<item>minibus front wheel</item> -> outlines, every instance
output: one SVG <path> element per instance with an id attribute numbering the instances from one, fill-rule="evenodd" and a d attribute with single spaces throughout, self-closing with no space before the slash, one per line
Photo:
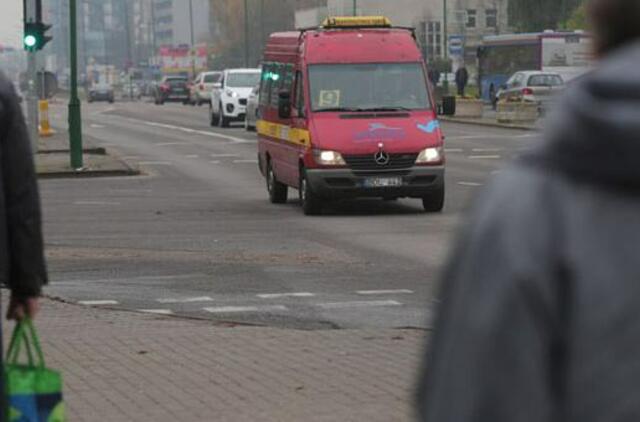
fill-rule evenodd
<path id="1" fill-rule="evenodd" d="M 444 207 L 445 197 L 445 189 L 444 185 L 443 185 L 427 195 L 422 198 L 424 210 L 428 213 L 441 213 Z"/>
<path id="2" fill-rule="evenodd" d="M 300 172 L 300 178 L 299 189 L 300 201 L 304 214 L 308 216 L 317 215 L 321 215 L 323 204 L 321 198 L 314 193 L 308 180 L 307 173 L 303 167 Z"/>
<path id="3" fill-rule="evenodd" d="M 284 184 L 278 181 L 272 167 L 270 159 L 269 161 L 268 159 L 267 164 L 266 178 L 267 188 L 269 195 L 270 202 L 274 204 L 283 204 L 287 202 L 288 194 L 288 187 Z"/>

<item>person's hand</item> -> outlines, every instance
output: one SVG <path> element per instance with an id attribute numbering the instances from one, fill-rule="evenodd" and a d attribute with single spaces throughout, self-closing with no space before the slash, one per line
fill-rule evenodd
<path id="1" fill-rule="evenodd" d="M 33 320 L 39 311 L 39 297 L 16 297 L 12 295 L 10 300 L 7 315 L 7 319 L 12 320 L 20 321 L 27 317 Z"/>

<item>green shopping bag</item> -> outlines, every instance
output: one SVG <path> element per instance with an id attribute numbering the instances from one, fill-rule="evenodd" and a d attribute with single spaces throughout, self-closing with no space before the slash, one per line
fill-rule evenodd
<path id="1" fill-rule="evenodd" d="M 5 367 L 5 390 L 8 397 L 10 422 L 65 422 L 64 404 L 62 398 L 62 379 L 59 373 L 45 367 L 44 359 L 36 332 L 30 319 L 26 319 L 16 324 L 9 347 Z M 27 359 L 27 364 L 19 364 L 19 356 L 23 346 Z"/>

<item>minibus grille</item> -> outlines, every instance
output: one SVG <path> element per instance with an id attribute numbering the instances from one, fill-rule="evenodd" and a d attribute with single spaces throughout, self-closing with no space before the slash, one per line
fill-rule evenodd
<path id="1" fill-rule="evenodd" d="M 369 154 L 365 155 L 347 155 L 343 156 L 344 160 L 351 169 L 355 171 L 367 171 L 367 172 L 379 170 L 404 170 L 409 169 L 414 166 L 417 159 L 418 154 L 389 154 L 389 162 L 385 165 L 381 165 L 377 163 L 374 154 Z"/>

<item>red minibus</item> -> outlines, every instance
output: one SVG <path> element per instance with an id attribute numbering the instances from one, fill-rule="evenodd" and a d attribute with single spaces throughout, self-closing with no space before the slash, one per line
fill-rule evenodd
<path id="1" fill-rule="evenodd" d="M 426 212 L 441 212 L 445 195 L 443 138 L 437 117 L 426 67 L 412 30 L 393 27 L 388 19 L 383 17 L 328 18 L 321 27 L 307 30 L 271 34 L 264 56 L 260 92 L 259 119 L 257 124 L 260 170 L 265 177 L 270 200 L 274 203 L 287 202 L 289 188 L 298 189 L 304 213 L 308 215 L 320 214 L 325 203 L 332 200 L 365 197 L 377 197 L 385 199 L 412 198 L 421 199 Z"/>

